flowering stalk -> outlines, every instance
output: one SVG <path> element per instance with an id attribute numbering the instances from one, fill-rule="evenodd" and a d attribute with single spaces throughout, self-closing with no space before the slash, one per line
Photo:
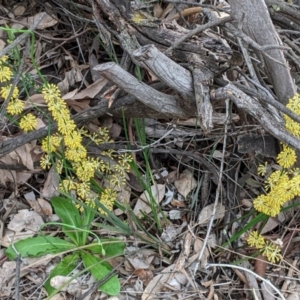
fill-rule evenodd
<path id="1" fill-rule="evenodd" d="M 277 163 L 281 166 L 281 170 L 274 171 L 267 179 L 265 183 L 265 187 L 268 192 L 267 194 L 258 196 L 253 203 L 256 210 L 272 217 L 276 216 L 280 211 L 283 205 L 297 196 L 300 196 L 300 168 L 293 168 L 297 158 L 295 150 L 291 148 L 287 145 L 283 143 L 282 150 L 277 157 Z M 300 124 L 294 121 L 288 116 L 284 115 L 286 129 L 296 137 L 300 137 Z M 289 100 L 287 107 L 300 116 L 300 95 L 297 94 Z M 259 174 L 264 175 L 267 169 L 267 165 L 260 165 L 258 169 Z"/>
<path id="2" fill-rule="evenodd" d="M 55 162 L 56 171 L 61 174 L 64 168 L 67 175 L 66 179 L 62 180 L 59 188 L 66 192 L 75 191 L 80 199 L 90 206 L 95 207 L 95 202 L 96 198 L 111 211 L 117 196 L 115 189 L 116 187 L 120 188 L 125 184 L 126 178 L 126 172 L 130 170 L 131 155 L 121 155 L 116 163 L 105 163 L 101 159 L 88 157 L 86 149 L 82 143 L 83 136 L 90 138 L 95 143 L 111 142 L 107 129 L 100 128 L 98 134 L 90 134 L 83 130 L 78 129 L 70 116 L 68 107 L 63 99 L 57 86 L 53 84 L 45 83 L 42 91 L 43 95 L 53 119 L 57 122 L 58 128 L 58 133 L 47 137 L 42 141 L 42 149 L 45 153 L 40 162 L 42 168 L 47 169 Z M 10 81 L 13 75 L 11 68 L 7 65 L 8 57 L 3 55 L 0 59 L 0 82 L 3 85 L 0 90 L 0 96 L 5 100 L 10 93 L 11 87 Z M 95 175 L 95 171 L 99 171 L 106 176 L 108 184 L 101 194 L 96 196 L 91 191 L 90 181 Z M 17 87 L 14 87 L 11 98 L 7 107 L 7 112 L 11 115 L 17 115 L 23 112 L 24 108 L 24 102 L 18 99 L 19 91 Z M 32 113 L 28 113 L 20 119 L 19 125 L 25 132 L 36 129 L 37 125 L 37 119 Z M 101 154 L 114 162 L 117 156 L 109 150 Z M 76 178 L 69 176 L 69 168 L 63 165 L 64 158 L 70 163 Z M 102 213 L 106 213 L 100 209 L 98 210 Z M 54 157 L 60 157 L 58 160 Z"/>
<path id="3" fill-rule="evenodd" d="M 275 263 L 279 262 L 282 258 L 281 251 L 279 247 L 275 245 L 271 242 L 265 240 L 262 235 L 260 235 L 257 231 L 253 231 L 249 236 L 247 240 L 247 243 L 252 247 L 254 247 L 258 249 L 262 255 L 266 256 L 269 261 L 273 263 Z"/>
<path id="4" fill-rule="evenodd" d="M 111 142 L 107 129 L 100 128 L 98 134 L 90 134 L 83 130 L 77 129 L 75 123 L 71 118 L 67 106 L 62 98 L 56 85 L 52 84 L 46 84 L 42 91 L 45 100 L 51 113 L 53 118 L 58 123 L 58 133 L 48 137 L 42 141 L 42 148 L 46 154 L 41 160 L 41 166 L 45 169 L 49 167 L 52 163 L 55 152 L 64 153 L 65 159 L 69 161 L 77 179 L 69 176 L 60 183 L 60 188 L 66 192 L 75 191 L 80 199 L 90 206 L 95 207 L 95 202 L 96 198 L 111 211 L 115 200 L 116 200 L 117 194 L 114 188 L 123 186 L 126 178 L 126 173 L 130 168 L 131 157 L 127 155 L 120 156 L 118 163 L 114 164 L 105 163 L 102 159 L 88 157 L 86 149 L 82 143 L 83 136 L 89 137 L 95 143 Z M 96 170 L 105 174 L 108 181 L 108 187 L 101 192 L 100 196 L 95 196 L 91 191 L 90 181 L 95 175 Z M 112 151 L 106 151 L 101 153 L 112 160 L 116 157 Z M 100 213 L 105 212 L 99 208 Z M 56 167 L 57 171 L 62 168 Z"/>

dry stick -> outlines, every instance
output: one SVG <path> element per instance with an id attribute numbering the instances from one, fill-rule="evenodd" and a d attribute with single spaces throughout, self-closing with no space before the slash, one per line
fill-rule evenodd
<path id="1" fill-rule="evenodd" d="M 138 65 L 147 69 L 155 74 L 157 78 L 158 78 L 168 86 L 188 99 L 193 99 L 194 97 L 193 78 L 190 71 L 184 68 L 178 64 L 161 52 L 152 44 L 141 47 L 133 52 L 132 57 L 140 64 Z"/>
<path id="2" fill-rule="evenodd" d="M 251 94 L 258 99 L 263 102 L 267 103 L 276 108 L 281 112 L 285 114 L 291 118 L 293 120 L 299 123 L 300 123 L 300 116 L 296 114 L 284 105 L 278 101 L 275 100 L 268 90 L 263 87 L 252 80 L 246 75 L 241 73 L 241 75 L 245 77 L 245 78 L 256 86 L 259 88 L 257 89 L 262 89 L 266 94 L 264 95 L 255 91 L 252 89 L 247 88 L 238 83 L 234 83 L 235 86 L 240 89 L 244 91 L 248 94 L 250 93 Z M 236 70 L 240 72 L 237 68 Z"/>
<path id="3" fill-rule="evenodd" d="M 209 22 L 203 25 L 199 26 L 198 26 L 193 30 L 192 30 L 185 35 L 179 39 L 170 47 L 165 51 L 165 54 L 167 54 L 174 50 L 176 48 L 185 41 L 192 37 L 193 35 L 197 35 L 198 34 L 206 29 L 219 25 L 232 20 L 232 17 L 230 16 L 219 19 L 215 20 L 216 21 Z"/>
<path id="4" fill-rule="evenodd" d="M 224 127 L 224 135 L 223 144 L 222 157 L 219 174 L 218 183 L 213 209 L 208 226 L 207 231 L 201 250 L 198 255 L 197 262 L 194 269 L 194 277 L 199 267 L 200 262 L 207 245 L 208 241 L 212 228 L 216 211 L 217 205 L 219 201 L 220 194 L 222 187 L 222 183 L 225 155 L 226 149 L 227 135 L 228 123 L 226 120 Z M 226 99 L 226 119 L 229 120 L 229 101 L 230 100 Z"/>
<path id="5" fill-rule="evenodd" d="M 254 67 L 252 63 L 251 59 L 248 53 L 248 51 L 245 46 L 244 48 L 244 43 L 242 39 L 239 37 L 237 37 L 237 40 L 243 54 L 243 56 L 245 60 L 246 64 L 250 74 L 250 77 L 257 82 L 259 82 L 257 75 L 254 69 Z"/>
<path id="6" fill-rule="evenodd" d="M 265 0 L 266 4 L 270 6 L 271 5 L 275 5 L 279 7 L 281 13 L 285 13 L 297 19 L 299 19 L 300 18 L 300 14 L 298 9 L 296 9 L 291 5 L 282 1 L 272 0 Z"/>
<path id="7" fill-rule="evenodd" d="M 275 59 L 271 56 L 264 51 L 275 49 L 284 50 L 290 50 L 290 48 L 288 47 L 277 45 L 268 45 L 262 46 L 257 43 L 247 35 L 240 30 L 236 29 L 232 24 L 228 23 L 225 26 L 238 38 L 240 38 L 246 43 L 253 48 L 261 52 L 264 56 L 281 65 L 287 68 L 286 64 L 283 63 Z"/>
<path id="8" fill-rule="evenodd" d="M 256 100 L 249 96 L 244 93 L 231 83 L 229 83 L 226 87 L 217 89 L 216 92 L 216 99 L 225 99 L 229 97 L 239 108 L 241 108 L 256 119 L 265 129 L 275 137 L 286 144 L 290 145 L 296 149 L 300 151 L 300 139 L 299 139 L 292 135 L 285 129 L 283 121 L 279 122 L 275 120 L 274 115 L 270 113 Z"/>
<path id="9" fill-rule="evenodd" d="M 268 280 L 260 276 L 254 272 L 250 270 L 240 266 L 235 265 L 225 264 L 219 263 L 221 264 L 215 263 L 210 263 L 206 265 L 206 267 L 207 269 L 213 267 L 221 267 L 237 269 L 250 273 L 254 276 L 262 281 L 266 284 L 270 286 L 278 295 L 282 300 L 286 300 L 285 298 L 279 290 Z"/>
<path id="10" fill-rule="evenodd" d="M 4 156 L 17 148 L 25 144 L 34 140 L 42 138 L 57 131 L 57 124 L 55 123 L 34 131 L 11 139 L 7 139 L 0 144 L 0 157 Z M 94 107 L 92 107 L 73 116 L 72 118 L 78 126 L 82 126 L 83 124 L 101 116 L 108 112 L 107 102 L 102 102 Z"/>
<path id="11" fill-rule="evenodd" d="M 178 98 L 172 95 L 165 94 L 154 89 L 150 86 L 140 81 L 115 63 L 110 62 L 95 66 L 93 69 L 101 74 L 105 78 L 115 83 L 116 85 L 135 97 L 142 103 L 148 107 L 158 112 L 164 113 L 165 118 L 173 117 L 175 115 L 182 118 L 187 117 L 186 113 L 181 109 L 178 102 Z"/>
<path id="12" fill-rule="evenodd" d="M 16 269 L 15 288 L 15 300 L 19 300 L 19 296 L 20 280 L 20 273 L 21 265 L 22 261 L 21 256 L 19 253 L 18 255 L 15 259 L 16 265 L 15 271 Z"/>
<path id="13" fill-rule="evenodd" d="M 292 267 L 290 267 L 288 272 L 287 277 L 293 277 L 293 274 L 298 263 L 299 259 L 294 259 L 293 264 L 292 262 Z M 285 280 L 281 288 L 281 291 L 286 294 L 286 292 L 290 283 L 291 283 L 291 280 L 285 279 Z"/>

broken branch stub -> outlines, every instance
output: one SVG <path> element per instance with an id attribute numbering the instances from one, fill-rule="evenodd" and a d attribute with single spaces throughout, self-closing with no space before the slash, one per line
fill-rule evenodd
<path id="1" fill-rule="evenodd" d="M 98 65 L 93 69 L 99 72 L 105 78 L 111 81 L 123 90 L 137 98 L 141 103 L 154 110 L 163 114 L 167 118 L 172 118 L 176 117 L 185 118 L 189 116 L 182 110 L 180 106 L 179 101 L 176 96 L 170 95 L 165 94 L 156 90 L 144 83 L 140 81 L 115 63 L 106 63 L 104 64 Z"/>
<path id="2" fill-rule="evenodd" d="M 184 68 L 179 65 L 157 49 L 154 45 L 150 44 L 142 47 L 133 52 L 133 56 L 135 60 L 144 64 L 142 65 L 157 76 L 161 81 L 165 83 L 175 91 L 187 99 L 194 99 L 193 82 L 191 72 Z"/>
<path id="3" fill-rule="evenodd" d="M 285 129 L 283 120 L 281 122 L 276 119 L 272 113 L 271 113 L 266 109 L 256 100 L 243 92 L 231 83 L 228 83 L 224 88 L 220 88 L 215 91 L 214 98 L 219 100 L 228 98 L 234 102 L 237 106 L 245 111 L 250 115 L 254 117 L 267 131 L 282 142 L 291 146 L 300 151 L 300 139 L 293 136 Z"/>

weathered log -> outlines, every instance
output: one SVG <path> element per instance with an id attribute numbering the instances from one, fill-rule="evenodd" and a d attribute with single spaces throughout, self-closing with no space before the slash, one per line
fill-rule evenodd
<path id="1" fill-rule="evenodd" d="M 128 93 L 132 95 L 148 107 L 152 109 L 162 113 L 166 118 L 177 116 L 182 118 L 186 118 L 187 114 L 181 108 L 177 97 L 172 95 L 168 95 L 160 92 L 152 88 L 146 84 L 140 81 L 115 63 L 104 63 L 93 68 L 97 71 L 105 78 L 112 81 L 119 87 Z"/>

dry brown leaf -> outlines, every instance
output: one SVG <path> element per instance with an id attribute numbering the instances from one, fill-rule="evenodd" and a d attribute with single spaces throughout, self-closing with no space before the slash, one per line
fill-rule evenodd
<path id="1" fill-rule="evenodd" d="M 141 300 L 152 300 L 157 299 L 161 296 L 160 293 L 161 291 L 165 290 L 165 286 L 167 283 L 175 267 L 174 263 L 173 265 L 170 266 L 164 269 L 161 273 L 157 275 L 152 279 L 144 290 Z M 182 283 L 180 284 L 185 285 L 187 283 L 187 279 L 185 275 L 180 273 L 176 273 L 171 283 L 173 287 L 177 286 L 178 289 L 177 283 Z M 180 296 L 177 298 L 180 299 Z"/>
<path id="2" fill-rule="evenodd" d="M 284 223 L 286 218 L 285 219 L 285 214 L 281 212 L 276 218 L 268 218 L 268 220 L 267 222 L 262 229 L 260 233 L 263 234 L 267 233 L 271 231 L 279 225 Z"/>
<path id="3" fill-rule="evenodd" d="M 150 249 L 139 249 L 131 246 L 126 248 L 128 254 L 127 259 L 130 263 L 134 270 L 141 269 L 149 269 L 155 255 L 154 251 Z"/>
<path id="4" fill-rule="evenodd" d="M 47 107 L 47 105 L 44 99 L 44 98 L 43 94 L 37 94 L 30 96 L 25 102 L 25 109 L 27 109 L 35 107 Z"/>
<path id="5" fill-rule="evenodd" d="M 288 300 L 300 300 L 300 294 L 298 293 L 292 293 L 285 299 Z"/>
<path id="6" fill-rule="evenodd" d="M 58 196 L 59 194 L 58 190 L 60 179 L 60 178 L 56 171 L 54 167 L 52 166 L 49 171 L 48 174 L 47 178 L 45 182 L 44 186 L 41 191 L 43 197 L 47 198 L 51 198 L 54 196 Z"/>
<path id="7" fill-rule="evenodd" d="M 112 139 L 115 139 L 119 137 L 121 133 L 122 129 L 122 126 L 118 125 L 120 124 L 113 123 L 110 129 L 109 130 L 109 134 Z"/>
<path id="8" fill-rule="evenodd" d="M 151 280 L 153 279 L 153 272 L 150 270 L 140 269 L 136 269 L 138 270 L 135 270 L 133 274 L 137 275 L 139 279 L 143 282 L 144 285 L 147 285 L 150 281 Z"/>
<path id="9" fill-rule="evenodd" d="M 7 228 L 17 233 L 20 232 L 27 232 L 32 234 L 32 236 L 38 232 L 40 228 L 40 226 L 44 224 L 44 222 L 40 215 L 38 213 L 24 209 L 25 210 L 21 210 L 15 215 L 13 217 L 7 226 Z"/>
<path id="10" fill-rule="evenodd" d="M 11 295 L 11 290 L 14 284 L 14 280 L 15 276 L 12 276 L 14 272 L 16 266 L 16 262 L 14 261 L 6 261 L 0 268 L 0 297 L 2 298 L 7 297 Z"/>
<path id="11" fill-rule="evenodd" d="M 36 146 L 36 141 L 32 141 L 32 142 L 21 146 L 16 149 L 8 154 L 0 158 L 0 163 L 7 165 L 14 165 L 14 166 L 18 165 L 27 167 L 31 171 L 19 171 L 17 172 L 13 170 L 8 170 L 0 169 L 0 181 L 4 186 L 7 182 L 20 183 L 25 182 L 31 177 L 33 173 L 39 170 L 34 170 L 34 162 L 37 162 L 41 158 L 41 153 L 40 146 Z"/>
<path id="12" fill-rule="evenodd" d="M 144 211 L 146 214 L 151 212 L 151 208 L 148 203 L 150 203 L 151 200 L 148 192 L 146 191 L 145 190 L 139 198 L 134 208 L 134 212 L 136 216 L 140 217 L 142 216 L 141 211 Z M 154 200 L 157 204 L 161 202 L 164 196 L 165 192 L 165 185 L 163 184 L 157 184 L 150 187 L 152 194 Z"/>
<path id="13" fill-rule="evenodd" d="M 89 108 L 90 108 L 90 101 L 89 99 L 85 99 L 85 100 L 78 101 L 70 100 L 65 100 L 66 103 L 77 112 L 77 113 Z"/>
<path id="14" fill-rule="evenodd" d="M 206 225 L 209 223 L 212 216 L 212 215 L 214 204 L 211 204 L 203 208 L 199 215 L 198 220 L 198 224 L 205 225 Z M 219 203 L 216 206 L 216 211 L 214 216 L 214 220 L 221 219 L 224 217 L 225 213 L 225 206 Z"/>
<path id="15" fill-rule="evenodd" d="M 257 259 L 255 261 L 255 265 L 254 269 L 256 273 L 257 274 L 264 278 L 265 276 L 266 269 L 267 265 L 267 261 L 266 257 L 262 255 L 258 255 Z"/>
<path id="16" fill-rule="evenodd" d="M 103 88 L 106 85 L 107 81 L 106 79 L 102 78 L 101 78 L 97 80 L 97 81 L 90 85 L 85 89 L 74 95 L 74 93 L 72 92 L 70 92 L 62 97 L 65 100 L 78 100 L 87 99 L 85 98 L 93 99 Z"/>
<path id="17" fill-rule="evenodd" d="M 193 175 L 190 170 L 186 169 L 180 174 L 180 175 L 179 179 L 174 182 L 175 187 L 177 188 L 178 192 L 186 198 L 189 193 L 195 188 L 197 187 L 197 182 L 194 178 Z"/>
<path id="18" fill-rule="evenodd" d="M 13 12 L 15 16 L 22 16 L 25 11 L 26 11 L 26 7 L 22 5 L 19 4 L 17 5 L 13 8 Z"/>
<path id="19" fill-rule="evenodd" d="M 24 197 L 27 201 L 33 210 L 42 216 L 51 216 L 52 214 L 52 207 L 49 202 L 41 198 L 36 199 L 35 194 L 32 192 L 30 192 L 26 194 L 25 193 Z"/>
<path id="20" fill-rule="evenodd" d="M 51 27 L 57 24 L 58 22 L 57 18 L 53 18 L 53 17 L 45 13 L 45 16 L 36 28 L 36 29 L 41 30 L 43 30 L 49 27 Z M 33 16 L 20 19 L 20 23 L 25 24 L 26 24 L 26 27 L 30 27 L 35 23 L 36 23 L 38 19 L 40 19 L 42 14 L 44 14 L 44 12 L 40 12 Z"/>
<path id="21" fill-rule="evenodd" d="M 163 7 L 162 9 L 161 3 L 156 3 L 153 8 L 153 14 L 155 18 L 159 18 L 163 12 Z"/>

